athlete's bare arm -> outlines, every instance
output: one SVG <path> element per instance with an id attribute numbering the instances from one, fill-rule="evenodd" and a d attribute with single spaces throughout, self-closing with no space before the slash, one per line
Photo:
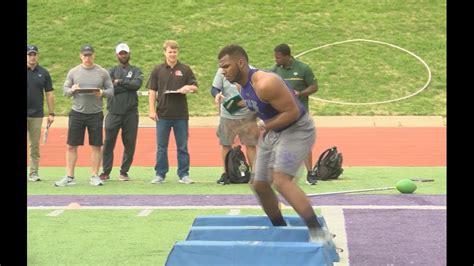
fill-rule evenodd
<path id="1" fill-rule="evenodd" d="M 265 126 L 266 130 L 284 127 L 294 122 L 299 118 L 300 112 L 293 96 L 286 86 L 283 80 L 282 80 L 272 73 L 268 73 L 261 71 L 259 71 L 252 76 L 252 80 L 253 86 L 257 95 L 261 100 L 271 104 L 271 106 L 279 112 L 279 114 L 273 118 L 265 122 Z"/>

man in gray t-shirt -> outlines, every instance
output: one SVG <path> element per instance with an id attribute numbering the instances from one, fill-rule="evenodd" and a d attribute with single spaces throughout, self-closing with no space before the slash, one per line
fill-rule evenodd
<path id="1" fill-rule="evenodd" d="M 239 94 L 235 84 L 228 81 L 222 74 L 222 69 L 219 68 L 216 73 L 212 85 L 211 92 L 219 109 L 220 119 L 217 134 L 221 146 L 222 144 L 222 157 L 225 166 L 225 156 L 231 149 L 236 136 L 238 136 L 242 144 L 246 146 L 246 151 L 247 159 L 251 168 L 253 168 L 253 164 L 255 159 L 256 149 L 260 132 L 257 126 L 255 113 L 250 111 L 242 101 L 242 107 L 231 113 L 224 107 L 225 101 Z M 223 173 L 218 181 L 219 183 L 223 183 L 225 179 L 225 173 Z"/>
<path id="2" fill-rule="evenodd" d="M 92 175 L 90 179 L 90 184 L 97 186 L 103 184 L 98 175 L 101 162 L 102 153 L 101 149 L 103 142 L 103 97 L 113 97 L 114 93 L 113 86 L 109 73 L 105 69 L 98 65 L 94 64 L 95 54 L 94 48 L 91 45 L 87 44 L 81 47 L 80 54 L 83 63 L 71 69 L 68 73 L 63 87 L 64 95 L 68 97 L 73 97 L 73 104 L 69 116 L 69 122 L 67 142 L 66 163 L 66 176 L 59 181 L 55 182 L 55 186 L 60 187 L 75 184 L 74 175 L 74 170 L 77 159 L 77 148 L 84 143 L 85 128 L 88 130 L 89 142 L 92 152 Z"/>

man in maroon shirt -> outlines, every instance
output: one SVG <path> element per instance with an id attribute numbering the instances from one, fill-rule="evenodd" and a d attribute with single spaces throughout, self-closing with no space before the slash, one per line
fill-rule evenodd
<path id="1" fill-rule="evenodd" d="M 178 167 L 177 172 L 180 183 L 191 184 L 195 182 L 189 176 L 189 169 L 190 161 L 187 144 L 188 144 L 188 123 L 189 115 L 186 94 L 198 91 L 198 83 L 190 67 L 178 61 L 179 46 L 177 42 L 172 40 L 166 40 L 163 45 L 165 58 L 165 62 L 157 66 L 152 70 L 147 85 L 149 92 L 149 117 L 156 122 L 157 144 L 158 148 L 157 150 L 155 170 L 156 174 L 151 183 L 154 184 L 159 184 L 165 181 L 166 175 L 169 170 L 168 155 L 167 153 L 171 128 L 173 128 L 177 147 Z"/>

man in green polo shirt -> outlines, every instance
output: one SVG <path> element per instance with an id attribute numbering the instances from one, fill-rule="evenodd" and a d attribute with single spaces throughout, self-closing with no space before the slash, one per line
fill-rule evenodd
<path id="1" fill-rule="evenodd" d="M 280 44 L 274 48 L 274 55 L 276 63 L 270 70 L 283 78 L 286 82 L 295 92 L 301 102 L 302 102 L 309 113 L 308 96 L 316 92 L 318 89 L 317 81 L 311 68 L 306 64 L 294 58 L 291 54 L 290 47 L 286 44 Z M 307 175 L 307 179 L 306 184 L 315 185 L 317 181 L 315 173 L 312 170 L 312 155 L 310 151 L 309 157 L 305 161 L 305 165 L 308 172 Z"/>

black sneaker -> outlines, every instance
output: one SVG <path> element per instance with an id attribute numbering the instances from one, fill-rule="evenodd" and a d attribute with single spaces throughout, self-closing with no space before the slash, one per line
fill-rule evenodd
<path id="1" fill-rule="evenodd" d="M 308 171 L 307 176 L 307 178 L 306 183 L 310 185 L 316 185 L 317 181 L 316 175 L 315 172 L 311 171 Z"/>
<path id="2" fill-rule="evenodd" d="M 229 183 L 229 181 L 228 181 L 225 173 L 222 173 L 220 178 L 221 179 L 217 180 L 217 184 L 219 184 L 224 185 Z"/>

